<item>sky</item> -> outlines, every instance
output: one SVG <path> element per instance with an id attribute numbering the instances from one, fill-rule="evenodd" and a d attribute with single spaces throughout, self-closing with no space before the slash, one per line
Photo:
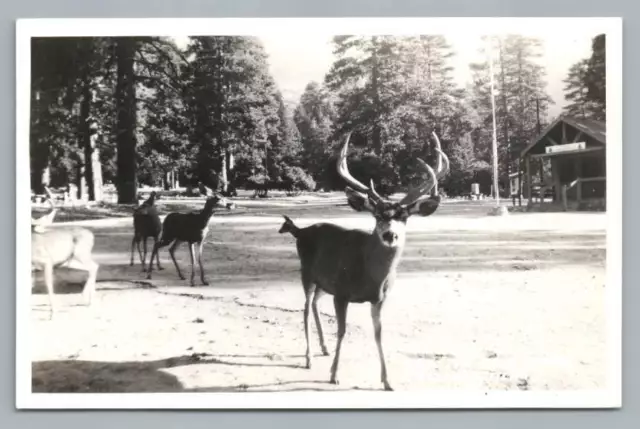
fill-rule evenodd
<path id="1" fill-rule="evenodd" d="M 332 53 L 331 37 L 320 34 L 297 35 L 294 37 L 284 34 L 272 34 L 259 37 L 262 42 L 269 57 L 270 69 L 286 100 L 291 103 L 296 102 L 307 84 L 312 81 L 322 82 L 326 73 L 335 59 Z M 589 57 L 591 53 L 591 41 L 598 33 L 588 28 L 573 27 L 569 29 L 547 29 L 543 32 L 530 30 L 522 35 L 539 38 L 543 45 L 543 55 L 538 61 L 546 70 L 547 92 L 556 104 L 550 106 L 549 116 L 554 117 L 561 113 L 562 109 L 566 104 L 564 97 L 563 82 L 570 67 L 579 60 Z M 469 31 L 463 32 L 457 30 L 450 33 L 442 33 L 450 44 L 455 55 L 449 64 L 454 68 L 454 78 L 462 88 L 470 82 L 471 76 L 468 64 L 483 60 L 480 53 L 482 33 L 475 34 Z M 176 40 L 180 46 L 186 43 L 185 37 Z"/>

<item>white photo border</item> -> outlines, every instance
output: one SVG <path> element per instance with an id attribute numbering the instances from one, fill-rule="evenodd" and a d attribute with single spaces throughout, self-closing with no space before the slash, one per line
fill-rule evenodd
<path id="1" fill-rule="evenodd" d="M 622 338 L 622 18 L 475 18 L 248 18 L 50 19 L 20 19 L 16 25 L 16 173 L 16 408 L 21 409 L 416 409 L 577 408 L 618 408 L 622 406 L 622 371 L 621 360 Z M 32 393 L 29 313 L 30 288 L 18 287 L 30 282 L 30 243 L 28 222 L 31 217 L 29 143 L 30 87 L 30 50 L 32 37 L 96 36 L 167 36 L 178 37 L 202 35 L 266 35 L 308 33 L 328 35 L 345 34 L 377 34 L 398 35 L 421 34 L 426 27 L 431 35 L 455 27 L 484 30 L 486 34 L 510 33 L 527 34 L 528 29 L 570 27 L 575 25 L 588 26 L 598 33 L 606 33 L 607 107 L 607 190 L 606 307 L 608 364 L 607 385 L 602 390 L 586 391 L 486 391 L 353 392 L 131 393 L 70 394 L 56 393 Z"/>

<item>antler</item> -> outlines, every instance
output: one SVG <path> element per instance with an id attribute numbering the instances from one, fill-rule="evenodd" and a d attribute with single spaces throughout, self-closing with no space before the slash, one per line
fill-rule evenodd
<path id="1" fill-rule="evenodd" d="M 368 187 L 353 177 L 350 173 L 347 166 L 347 155 L 349 142 L 352 132 L 348 132 L 345 142 L 340 152 L 337 164 L 338 173 L 348 184 L 350 186 L 356 190 L 367 194 L 370 199 L 377 202 L 383 199 L 375 190 L 373 184 L 373 180 L 371 180 L 371 186 Z"/>
<path id="2" fill-rule="evenodd" d="M 438 180 L 445 176 L 449 171 L 450 166 L 448 158 L 444 152 L 442 151 L 440 141 L 437 135 L 434 130 L 432 133 L 436 142 L 436 146 L 435 150 L 439 153 L 438 160 L 438 167 L 437 165 L 438 172 L 436 175 L 436 179 Z M 436 180 L 434 188 L 436 196 L 438 193 L 438 184 Z M 442 165 L 444 159 L 445 167 L 443 170 Z"/>
<path id="3" fill-rule="evenodd" d="M 429 175 L 429 178 L 420 183 L 417 187 L 411 187 L 407 194 L 400 202 L 401 205 L 406 206 L 414 203 L 422 199 L 431 192 L 434 187 L 437 191 L 437 181 L 449 172 L 449 162 L 448 158 L 441 149 L 441 144 L 435 132 L 432 132 L 436 142 L 436 151 L 438 152 L 437 173 L 427 164 L 422 159 L 417 158 L 418 161 L 423 170 Z M 441 165 L 445 163 L 445 168 Z"/>

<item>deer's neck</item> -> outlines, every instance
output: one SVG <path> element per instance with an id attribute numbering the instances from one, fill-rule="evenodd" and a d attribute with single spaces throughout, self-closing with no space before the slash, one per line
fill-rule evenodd
<path id="1" fill-rule="evenodd" d="M 213 210 L 202 210 L 200 214 L 200 222 L 202 227 L 205 227 L 209 222 L 213 214 Z"/>
<path id="2" fill-rule="evenodd" d="M 404 246 L 404 240 L 400 241 L 396 247 L 390 247 L 383 244 L 377 234 L 373 232 L 370 237 L 365 255 L 366 260 L 365 265 L 368 276 L 373 281 L 382 283 L 388 278 L 395 275 L 395 271 L 400 260 Z"/>

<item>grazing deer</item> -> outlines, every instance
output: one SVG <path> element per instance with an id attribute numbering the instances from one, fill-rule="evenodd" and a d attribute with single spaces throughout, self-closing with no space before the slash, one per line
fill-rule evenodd
<path id="1" fill-rule="evenodd" d="M 143 272 L 146 271 L 147 239 L 151 236 L 154 240 L 154 245 L 157 243 L 162 229 L 162 224 L 154 201 L 158 198 L 156 191 L 152 191 L 148 199 L 146 200 L 135 209 L 133 214 L 134 234 L 131 245 L 131 257 L 130 266 L 134 266 L 134 247 L 137 246 Z M 158 270 L 164 270 L 160 263 L 159 254 L 156 254 L 156 257 Z M 143 245 L 144 253 L 141 248 L 141 241 Z M 150 260 L 151 265 L 154 260 Z"/>
<path id="2" fill-rule="evenodd" d="M 93 260 L 92 255 L 94 243 L 94 236 L 92 232 L 84 228 L 78 227 L 51 227 L 57 210 L 54 205 L 51 193 L 47 189 L 48 201 L 52 209 L 48 214 L 37 219 L 32 218 L 31 239 L 31 255 L 32 285 L 33 283 L 33 271 L 43 271 L 45 284 L 48 295 L 50 307 L 50 319 L 52 319 L 55 311 L 53 296 L 53 269 L 68 263 L 75 261 L 89 274 L 83 289 L 86 304 L 90 305 L 95 289 L 95 284 L 99 265 Z"/>
<path id="3" fill-rule="evenodd" d="M 223 196 L 215 195 L 206 200 L 205 207 L 200 211 L 196 211 L 188 213 L 169 213 L 164 220 L 162 228 L 161 239 L 155 243 L 151 257 L 151 262 L 157 254 L 159 249 L 173 243 L 168 250 L 181 280 L 185 280 L 177 262 L 174 253 L 177 247 L 183 242 L 187 242 L 189 246 L 191 261 L 191 275 L 190 284 L 194 287 L 195 267 L 195 260 L 194 251 L 197 255 L 202 283 L 205 287 L 208 283 L 205 279 L 202 263 L 202 247 L 205 239 L 208 233 L 208 224 L 213 214 L 215 208 L 225 208 L 228 210 L 234 208 L 234 203 L 227 201 Z M 153 264 L 151 263 L 149 267 L 147 279 L 152 279 Z"/>
<path id="4" fill-rule="evenodd" d="M 440 202 L 440 195 L 431 193 L 440 178 L 446 174 L 449 168 L 449 161 L 441 149 L 439 140 L 434 132 L 438 157 L 437 172 L 419 158 L 419 164 L 429 177 L 418 186 L 412 188 L 400 202 L 383 199 L 374 189 L 373 183 L 368 187 L 352 177 L 347 168 L 347 152 L 350 134 L 346 138 L 337 163 L 339 173 L 349 185 L 345 190 L 349 206 L 357 211 L 368 211 L 375 217 L 376 223 L 373 232 L 344 228 L 330 223 L 319 223 L 303 228 L 297 227 L 287 215 L 279 233 L 291 233 L 295 238 L 297 250 L 301 264 L 301 279 L 305 294 L 304 327 L 306 342 L 306 367 L 311 368 L 311 350 L 309 338 L 309 318 L 310 306 L 313 312 L 323 355 L 328 355 L 317 307 L 317 300 L 326 293 L 332 295 L 338 324 L 336 349 L 331 371 L 330 383 L 338 384 L 338 368 L 342 343 L 346 330 L 347 306 L 351 303 L 371 302 L 371 313 L 381 368 L 381 380 L 386 390 L 393 390 L 389 383 L 381 339 L 381 309 L 396 277 L 396 269 L 401 257 L 405 241 L 407 219 L 412 215 L 429 216 L 437 210 Z"/>

